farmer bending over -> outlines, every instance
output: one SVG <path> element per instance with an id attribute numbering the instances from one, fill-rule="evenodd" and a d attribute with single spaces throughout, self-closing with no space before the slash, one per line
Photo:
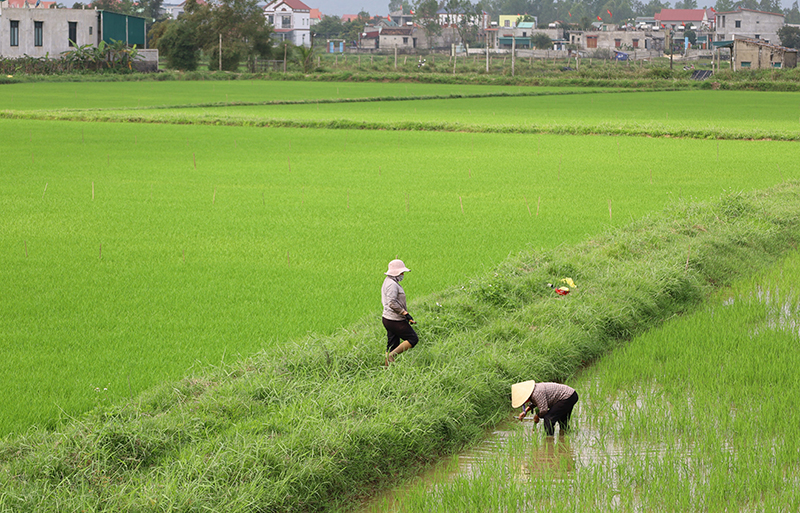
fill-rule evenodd
<path id="1" fill-rule="evenodd" d="M 569 421 L 573 409 L 578 400 L 578 393 L 572 388 L 563 384 L 549 382 L 537 383 L 531 380 L 512 385 L 512 408 L 523 406 L 523 410 L 518 417 L 521 422 L 529 412 L 535 408 L 539 409 L 534 414 L 533 422 L 538 424 L 540 419 L 544 421 L 544 428 L 547 436 L 554 436 L 554 423 L 557 422 L 560 426 L 560 430 L 565 434 L 569 429 Z"/>

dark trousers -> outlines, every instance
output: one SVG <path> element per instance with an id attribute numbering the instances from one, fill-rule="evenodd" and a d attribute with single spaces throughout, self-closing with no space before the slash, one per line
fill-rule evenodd
<path id="1" fill-rule="evenodd" d="M 544 424 L 544 428 L 547 436 L 554 436 L 554 425 L 556 422 L 559 424 L 561 432 L 566 433 L 569 429 L 569 422 L 571 415 L 573 409 L 578 400 L 578 395 L 575 391 L 571 396 L 566 399 L 554 403 L 546 414 L 541 419 Z"/>
<path id="2" fill-rule="evenodd" d="M 387 352 L 391 352 L 399 346 L 402 340 L 408 341 L 413 348 L 418 342 L 418 336 L 414 329 L 411 326 L 408 320 L 404 320 L 398 321 L 382 318 L 383 324 L 387 332 Z"/>

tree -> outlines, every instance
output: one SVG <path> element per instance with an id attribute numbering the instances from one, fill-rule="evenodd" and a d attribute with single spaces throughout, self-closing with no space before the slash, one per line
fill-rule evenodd
<path id="1" fill-rule="evenodd" d="M 785 23 L 800 24 L 800 9 L 798 6 L 798 0 L 795 0 L 792 4 L 790 8 L 784 10 L 785 19 Z"/>
<path id="2" fill-rule="evenodd" d="M 800 49 L 800 28 L 785 25 L 779 29 L 777 33 L 783 46 L 791 48 Z"/>
<path id="3" fill-rule="evenodd" d="M 531 45 L 537 49 L 548 49 L 553 47 L 553 43 L 550 37 L 546 34 L 542 32 L 538 32 L 533 34 L 531 38 Z"/>
<path id="4" fill-rule="evenodd" d="M 648 3 L 643 5 L 641 11 L 637 11 L 637 15 L 645 17 L 651 17 L 663 9 L 668 9 L 670 5 L 669 2 L 663 2 L 663 3 L 659 0 L 650 0 Z M 726 0 L 719 0 L 722 1 L 728 1 Z"/>
<path id="5" fill-rule="evenodd" d="M 734 0 L 717 0 L 715 7 L 716 12 L 725 12 L 732 11 L 734 7 Z"/>
<path id="6" fill-rule="evenodd" d="M 683 34 L 685 38 L 688 38 L 689 43 L 692 45 L 696 44 L 697 38 L 696 32 L 690 29 L 686 29 Z"/>
<path id="7" fill-rule="evenodd" d="M 271 35 L 273 29 L 267 24 L 262 10 L 258 7 L 257 0 L 221 0 L 217 2 L 198 5 L 196 1 L 190 0 L 194 5 L 191 10 L 186 12 L 195 22 L 198 30 L 197 35 L 198 44 L 211 58 L 209 69 L 219 69 L 220 35 L 222 39 L 222 59 L 223 69 L 233 71 L 237 70 L 241 60 L 246 60 L 250 71 L 255 72 L 255 62 L 258 57 L 267 58 L 271 55 L 272 47 Z"/>
<path id="8" fill-rule="evenodd" d="M 170 68 L 188 71 L 194 71 L 198 65 L 200 47 L 197 40 L 197 27 L 195 22 L 187 18 L 168 21 L 162 35 L 157 40 L 156 44 L 160 54 L 164 56 Z"/>
<path id="9" fill-rule="evenodd" d="M 325 15 L 313 28 L 316 37 L 324 39 L 330 39 L 341 38 L 344 31 L 344 27 L 341 20 L 338 16 L 331 16 Z"/>
<path id="10" fill-rule="evenodd" d="M 482 13 L 481 9 L 477 6 L 472 4 L 469 0 L 446 0 L 442 7 L 447 13 L 446 18 L 449 24 L 455 28 L 462 43 L 467 44 L 477 39 L 477 34 L 478 30 L 477 23 Z"/>
<path id="11" fill-rule="evenodd" d="M 354 42 L 360 40 L 360 35 L 370 18 L 368 13 L 364 11 L 358 13 L 358 17 L 343 24 L 343 33 L 342 35 L 345 40 Z"/>
<path id="12" fill-rule="evenodd" d="M 300 46 L 295 47 L 293 53 L 298 63 L 302 68 L 304 73 L 310 73 L 313 69 L 314 65 L 313 60 L 315 54 L 315 50 L 312 44 L 310 47 Z"/>
<path id="13" fill-rule="evenodd" d="M 433 36 L 441 33 L 441 26 L 440 26 L 437 12 L 439 7 L 436 0 L 417 0 L 414 6 L 415 12 L 414 18 L 424 29 L 430 47 Z"/>
<path id="14" fill-rule="evenodd" d="M 410 14 L 411 8 L 411 4 L 406 0 L 390 0 L 388 5 L 388 9 L 389 13 L 396 12 L 402 10 L 403 14 Z"/>
<path id="15" fill-rule="evenodd" d="M 781 7 L 780 0 L 760 0 L 758 5 L 758 9 L 765 12 L 779 13 L 783 12 Z"/>
<path id="16" fill-rule="evenodd" d="M 133 2 L 130 0 L 94 0 L 89 4 L 94 9 L 123 14 L 134 14 Z"/>

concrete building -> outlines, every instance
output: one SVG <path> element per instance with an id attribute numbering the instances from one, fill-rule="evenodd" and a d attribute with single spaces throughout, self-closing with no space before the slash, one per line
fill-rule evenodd
<path id="1" fill-rule="evenodd" d="M 735 71 L 750 69 L 770 69 L 793 68 L 797 66 L 797 50 L 768 43 L 758 40 L 736 35 L 733 39 L 714 42 L 713 46 L 717 49 L 730 48 L 731 69 Z"/>
<path id="2" fill-rule="evenodd" d="M 311 46 L 311 21 L 310 16 L 311 8 L 299 0 L 274 0 L 265 6 L 264 13 L 267 20 L 274 28 L 274 34 L 276 38 L 281 41 L 287 41 L 297 46 Z"/>
<path id="3" fill-rule="evenodd" d="M 55 58 L 77 46 L 91 45 L 95 47 L 101 42 L 125 41 L 130 46 L 136 45 L 141 49 L 146 48 L 145 27 L 145 19 L 103 11 L 75 9 L 0 8 L 0 55 L 4 57 L 20 57 L 26 55 L 34 57 L 43 57 L 48 56 Z"/>
<path id="4" fill-rule="evenodd" d="M 742 8 L 733 11 L 717 12 L 716 41 L 734 40 L 736 36 L 765 41 L 777 45 L 780 41 L 777 33 L 784 24 L 784 15 L 780 13 L 773 13 Z"/>
<path id="5" fill-rule="evenodd" d="M 412 48 L 416 48 L 417 44 L 417 38 L 414 36 L 412 27 L 385 27 L 380 31 L 379 40 L 379 47 L 387 50 L 396 48 L 401 49 Z"/>
<path id="6" fill-rule="evenodd" d="M 569 42 L 580 50 L 589 51 L 600 49 L 606 49 L 614 51 L 636 51 L 640 50 L 663 51 L 664 47 L 665 36 L 663 32 L 655 31 L 617 31 L 571 31 L 569 35 Z"/>

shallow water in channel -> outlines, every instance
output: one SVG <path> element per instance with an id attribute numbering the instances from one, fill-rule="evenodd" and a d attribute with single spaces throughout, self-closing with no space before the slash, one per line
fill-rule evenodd
<path id="1" fill-rule="evenodd" d="M 538 477 L 551 476 L 555 480 L 571 479 L 575 477 L 576 468 L 593 466 L 602 468 L 614 475 L 617 462 L 632 456 L 663 456 L 668 450 L 665 445 L 649 443 L 640 445 L 631 441 L 619 442 L 601 435 L 590 420 L 584 418 L 585 413 L 579 401 L 572 415 L 571 425 L 575 427 L 568 436 L 562 436 L 557 426 L 555 437 L 543 437 L 540 441 L 542 425 L 535 424 L 530 416 L 521 422 L 511 417 L 496 428 L 481 442 L 460 454 L 442 460 L 407 482 L 382 493 L 368 500 L 360 508 L 354 509 L 359 513 L 392 512 L 400 511 L 404 494 L 414 487 L 423 486 L 432 488 L 439 484 L 450 482 L 459 477 L 471 477 L 479 474 L 482 466 L 491 461 L 497 462 L 499 457 L 507 458 L 502 462 L 518 480 L 525 482 Z M 520 448 L 509 448 L 509 443 L 522 444 Z M 621 408 L 620 403 L 611 403 L 611 409 Z M 640 398 L 635 401 L 640 408 L 642 403 Z"/>

